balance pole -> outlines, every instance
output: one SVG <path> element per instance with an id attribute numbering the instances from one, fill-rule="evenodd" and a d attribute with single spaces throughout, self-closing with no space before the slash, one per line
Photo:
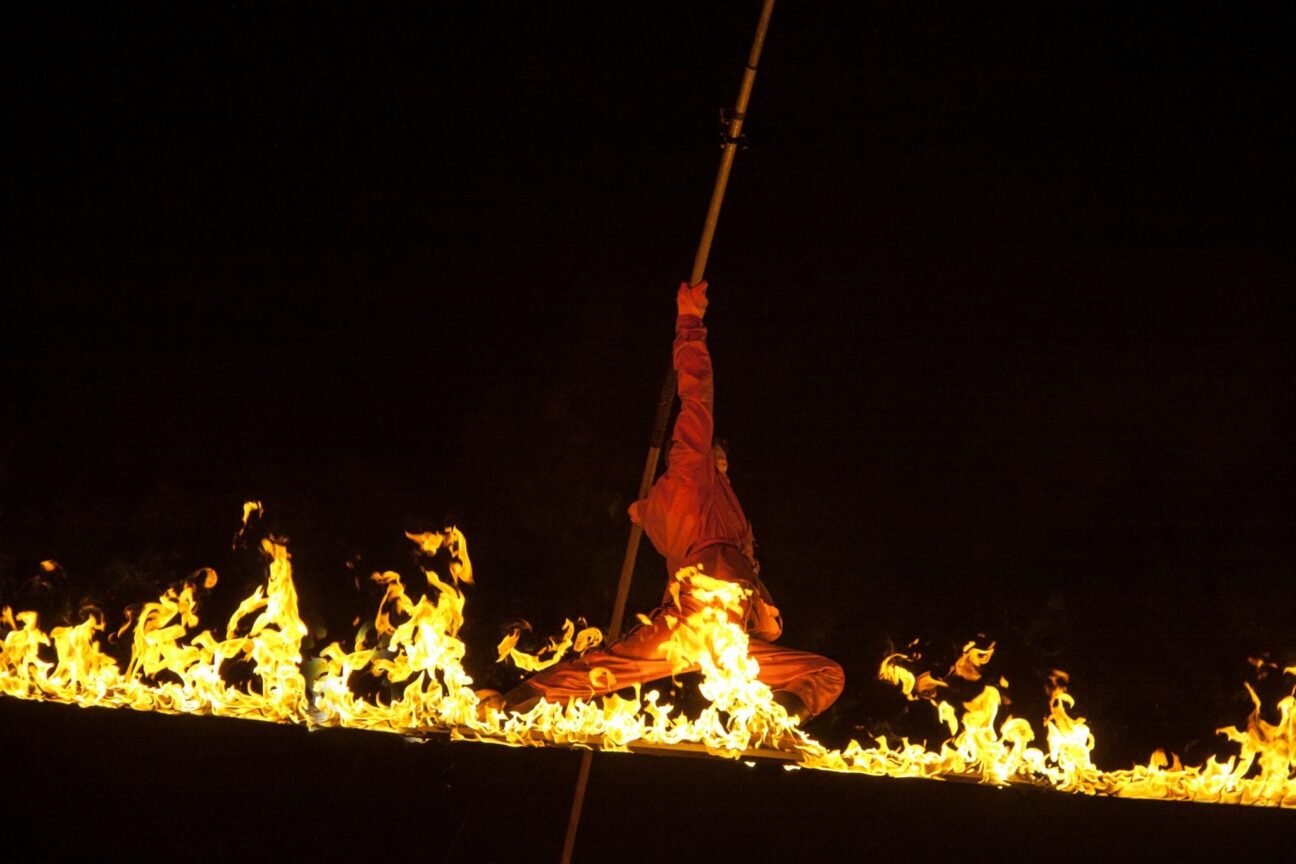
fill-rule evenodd
<path id="1" fill-rule="evenodd" d="M 745 117 L 775 0 L 764 0 L 733 112 L 728 117 L 722 154 L 689 280 L 691 286 L 702 281 Z M 641 500 L 647 497 L 653 485 L 675 396 L 675 375 L 672 363 L 668 369 L 660 392 L 637 498 Z M 617 588 L 611 620 L 606 632 L 608 640 L 615 640 L 620 632 L 642 533 L 642 525 L 632 524 Z M 571 863 L 594 751 L 587 750 L 582 753 L 561 859 L 562 864 Z"/>

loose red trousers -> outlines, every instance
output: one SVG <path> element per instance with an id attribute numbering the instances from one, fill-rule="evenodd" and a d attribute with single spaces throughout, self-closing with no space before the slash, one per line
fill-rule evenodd
<path id="1" fill-rule="evenodd" d="M 527 681 L 549 701 L 561 701 L 571 698 L 589 698 L 635 684 L 641 684 L 698 669 L 696 664 L 679 670 L 663 651 L 672 630 L 667 613 L 672 607 L 662 606 L 655 610 L 648 623 L 641 623 L 612 644 L 537 673 Z M 790 691 L 802 700 L 811 716 L 820 713 L 836 700 L 844 687 L 844 673 L 839 663 L 813 653 L 788 648 L 749 636 L 749 655 L 759 663 L 758 679 L 775 691 Z M 702 602 L 691 594 L 681 593 L 679 615 L 686 617 L 702 608 Z M 612 677 L 611 681 L 601 674 L 591 677 L 595 669 L 605 669 Z"/>

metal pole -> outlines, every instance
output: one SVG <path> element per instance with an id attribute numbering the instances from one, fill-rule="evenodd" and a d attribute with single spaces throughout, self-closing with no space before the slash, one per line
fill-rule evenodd
<path id="1" fill-rule="evenodd" d="M 737 148 L 775 0 L 764 0 L 733 111 L 729 118 L 722 155 L 690 276 L 690 284 L 698 284 L 703 278 L 734 158 Z M 675 396 L 675 373 L 672 365 L 668 370 L 660 392 L 637 499 L 646 499 L 653 485 Z M 619 636 L 643 528 L 635 523 L 631 529 L 621 570 L 611 619 L 606 638 L 613 640 Z M 560 864 L 570 864 L 589 777 L 593 751 L 586 750 L 582 756 Z"/>

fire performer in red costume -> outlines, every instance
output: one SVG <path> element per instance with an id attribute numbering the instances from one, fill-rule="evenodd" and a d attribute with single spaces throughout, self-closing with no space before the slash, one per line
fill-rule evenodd
<path id="1" fill-rule="evenodd" d="M 804 721 L 824 711 L 838 698 L 845 681 L 840 664 L 816 654 L 773 645 L 782 631 L 782 619 L 759 575 L 752 530 L 727 477 L 728 455 L 714 440 L 712 365 L 702 321 L 708 305 L 706 281 L 679 286 L 673 360 L 681 405 L 667 453 L 667 470 L 654 484 L 648 497 L 629 506 L 629 514 L 665 558 L 671 579 L 660 606 L 642 623 L 611 644 L 538 673 L 502 697 L 492 694 L 484 702 L 519 711 L 528 710 L 541 696 L 550 701 L 589 697 L 696 669 L 678 669 L 663 651 L 672 630 L 667 611 L 684 619 L 704 605 L 678 583 L 676 574 L 684 567 L 695 566 L 709 577 L 740 584 L 749 596 L 742 622 L 749 633 L 749 654 L 759 662 L 759 679 L 771 687 L 777 702 Z"/>

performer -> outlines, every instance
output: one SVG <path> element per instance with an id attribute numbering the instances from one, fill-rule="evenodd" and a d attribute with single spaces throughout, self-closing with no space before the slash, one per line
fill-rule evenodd
<path id="1" fill-rule="evenodd" d="M 503 696 L 484 693 L 483 704 L 525 712 L 541 697 L 551 702 L 595 696 L 630 685 L 659 679 L 697 668 L 678 669 L 663 651 L 671 632 L 667 610 L 684 618 L 701 608 L 703 602 L 688 592 L 688 582 L 672 586 L 681 567 L 696 566 L 708 577 L 738 583 L 750 596 L 742 620 L 749 634 L 749 654 L 759 662 L 759 679 L 773 689 L 775 700 L 803 722 L 825 710 L 838 698 L 845 682 L 841 665 L 820 655 L 773 645 L 782 631 L 782 619 L 759 575 L 752 531 L 727 476 L 728 454 L 714 439 L 712 366 L 702 322 L 708 305 L 707 282 L 679 286 L 673 360 L 681 405 L 667 453 L 667 469 L 653 486 L 647 498 L 631 504 L 629 514 L 665 558 L 670 580 L 660 606 L 643 622 L 612 643 L 538 673 Z M 599 674 L 592 682 L 590 672 L 599 667 L 611 673 L 612 681 Z"/>

